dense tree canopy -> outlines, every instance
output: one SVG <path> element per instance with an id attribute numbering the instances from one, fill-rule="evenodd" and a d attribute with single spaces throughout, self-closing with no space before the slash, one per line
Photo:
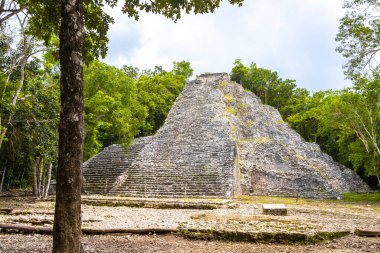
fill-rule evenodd
<path id="1" fill-rule="evenodd" d="M 129 77 L 121 70 L 97 61 L 91 64 L 85 70 L 85 111 L 86 135 L 84 148 L 85 160 L 96 154 L 104 147 L 112 143 L 129 142 L 137 135 L 146 118 L 147 110 L 138 103 L 136 82 Z"/>
<path id="2" fill-rule="evenodd" d="M 84 149 L 84 158 L 87 159 L 96 154 L 102 149 L 110 144 L 119 143 L 129 144 L 134 137 L 150 135 L 155 133 L 163 123 L 175 99 L 179 94 L 184 86 L 186 78 L 192 71 L 190 63 L 183 61 L 178 63 L 174 62 L 173 70 L 168 72 L 159 67 L 154 70 L 145 70 L 141 72 L 136 68 L 125 66 L 121 69 L 107 65 L 98 61 L 94 61 L 89 67 L 85 68 L 85 88 L 84 92 L 85 106 L 86 135 Z"/>
<path id="3" fill-rule="evenodd" d="M 284 117 L 296 112 L 298 107 L 305 99 L 309 95 L 306 89 L 297 88 L 295 80 L 290 80 L 288 79 L 284 80 L 279 77 L 277 72 L 262 68 L 257 67 L 256 63 L 252 63 L 249 67 L 244 66 L 240 59 L 235 61 L 234 66 L 231 72 L 231 79 L 241 84 L 244 88 L 253 92 L 261 99 L 263 103 L 273 106 L 281 112 Z"/>

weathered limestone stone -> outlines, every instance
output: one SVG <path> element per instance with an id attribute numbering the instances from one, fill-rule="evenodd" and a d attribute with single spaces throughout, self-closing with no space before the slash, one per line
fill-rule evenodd
<path id="1" fill-rule="evenodd" d="M 287 209 L 284 204 L 263 204 L 263 214 L 272 215 L 286 216 L 287 214 Z"/>
<path id="2" fill-rule="evenodd" d="M 277 110 L 261 103 L 259 98 L 250 92 L 245 91 L 239 84 L 230 81 L 227 73 L 202 75 L 196 80 L 189 82 L 176 100 L 163 126 L 154 136 L 136 139 L 126 152 L 122 145 L 112 145 L 84 164 L 84 175 L 85 179 L 84 190 L 89 193 L 106 193 L 145 197 L 232 197 L 243 194 L 260 195 L 275 195 L 314 198 L 339 198 L 342 192 L 357 191 L 368 191 L 368 187 L 358 176 L 343 166 L 333 161 L 331 157 L 321 152 L 318 145 L 306 142 L 283 121 Z"/>

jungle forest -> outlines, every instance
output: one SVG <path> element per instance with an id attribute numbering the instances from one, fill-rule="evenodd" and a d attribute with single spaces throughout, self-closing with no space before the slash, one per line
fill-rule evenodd
<path id="1" fill-rule="evenodd" d="M 320 145 L 322 150 L 339 162 L 355 171 L 375 189 L 380 183 L 380 75 L 378 66 L 374 65 L 379 44 L 378 20 L 362 14 L 357 14 L 354 10 L 367 1 L 353 1 L 347 8 L 352 8 L 353 12 L 348 14 L 341 21 L 340 31 L 336 38 L 340 43 L 339 51 L 350 60 L 345 68 L 346 74 L 352 81 L 352 87 L 342 90 L 328 90 L 311 93 L 304 88 L 298 88 L 296 80 L 282 79 L 275 70 L 262 68 L 253 62 L 246 66 L 238 58 L 234 63 L 234 67 L 230 70 L 231 79 L 239 83 L 246 89 L 257 95 L 264 103 L 272 106 L 279 110 L 284 120 L 306 140 Z M 41 34 L 36 35 L 35 16 L 25 11 L 12 14 L 16 17 L 8 17 L 4 8 L 2 15 L 1 24 L 0 115 L 0 165 L 1 179 L 0 190 L 33 187 L 35 194 L 42 196 L 49 177 L 55 178 L 57 165 L 59 111 L 60 113 L 59 88 L 60 71 L 57 47 L 60 39 L 53 35 L 46 42 Z M 159 66 L 146 70 L 140 70 L 133 66 L 114 67 L 95 59 L 95 54 L 89 51 L 84 71 L 84 106 L 86 131 L 82 159 L 86 160 L 99 152 L 108 145 L 118 143 L 129 143 L 136 137 L 152 135 L 160 128 L 174 101 L 181 91 L 187 81 L 193 74 L 191 63 L 186 61 L 174 62 L 172 70 L 165 70 Z M 16 7 L 18 1 L 11 1 Z M 12 3 L 6 3 L 12 8 Z"/>

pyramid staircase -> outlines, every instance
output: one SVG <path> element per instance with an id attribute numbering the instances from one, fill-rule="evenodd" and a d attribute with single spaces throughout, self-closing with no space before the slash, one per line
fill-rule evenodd
<path id="1" fill-rule="evenodd" d="M 126 171 L 128 171 L 133 160 L 137 157 L 139 153 L 146 143 L 140 140 L 140 142 L 135 143 L 125 151 L 126 149 L 123 145 L 117 144 L 112 145 L 106 148 L 100 153 L 87 161 L 83 165 L 83 175 L 85 179 L 84 188 L 84 192 L 87 194 L 107 194 L 110 190 L 118 177 Z"/>

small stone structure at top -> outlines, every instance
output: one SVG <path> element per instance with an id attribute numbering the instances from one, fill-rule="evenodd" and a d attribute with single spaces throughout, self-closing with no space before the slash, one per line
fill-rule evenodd
<path id="1" fill-rule="evenodd" d="M 183 91 L 177 98 L 164 124 L 154 136 L 135 139 L 129 148 L 125 149 L 123 145 L 111 145 L 84 163 L 83 168 L 84 182 L 84 192 L 91 194 L 110 194 L 141 197 L 218 197 L 229 198 L 241 195 L 264 195 L 315 198 L 339 198 L 343 192 L 359 192 L 368 191 L 369 187 L 362 181 L 360 177 L 322 152 L 317 144 L 307 142 L 283 121 L 278 111 L 271 106 L 263 105 L 258 97 L 252 93 L 244 90 L 241 85 L 231 81 L 226 73 L 200 75 L 196 80 L 187 83 Z"/>

